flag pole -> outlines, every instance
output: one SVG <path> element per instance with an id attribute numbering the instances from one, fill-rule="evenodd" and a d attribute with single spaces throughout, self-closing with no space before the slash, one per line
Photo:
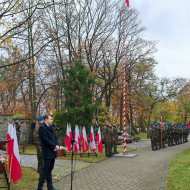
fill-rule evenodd
<path id="1" fill-rule="evenodd" d="M 125 101 L 126 93 L 126 70 L 125 72 L 126 68 L 126 56 L 125 45 L 126 39 L 125 34 L 126 26 L 125 28 L 126 18 L 126 3 L 129 8 L 129 0 L 127 0 L 123 2 L 123 120 L 124 136 L 124 156 L 126 153 L 126 109 L 125 111 L 126 105 L 126 99 Z"/>
<path id="2" fill-rule="evenodd" d="M 12 155 L 11 153 L 11 161 L 9 171 L 9 184 L 11 180 L 12 165 L 13 153 Z"/>

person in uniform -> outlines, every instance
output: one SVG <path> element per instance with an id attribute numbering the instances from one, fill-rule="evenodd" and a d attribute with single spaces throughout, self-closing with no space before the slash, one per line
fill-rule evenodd
<path id="1" fill-rule="evenodd" d="M 158 125 L 158 123 L 154 123 L 155 129 L 155 136 L 154 134 L 155 138 L 156 148 L 158 151 L 160 148 L 159 149 L 161 139 L 160 132 Z"/>
<path id="2" fill-rule="evenodd" d="M 166 140 L 165 141 L 166 137 L 166 133 L 165 126 L 161 126 L 161 132 L 162 130 L 161 137 L 162 135 L 161 139 L 162 138 L 161 140 L 162 148 L 166 148 L 165 144 Z"/>
<path id="3" fill-rule="evenodd" d="M 157 137 L 158 135 L 158 149 L 161 149 L 162 133 L 161 129 L 162 131 L 161 126 L 161 125 L 159 122 L 157 125 L 157 131 L 158 129 L 157 135 L 158 133 Z"/>
<path id="4" fill-rule="evenodd" d="M 37 154 L 38 164 L 37 172 L 38 172 L 41 177 L 43 166 L 43 162 L 42 153 L 40 141 L 39 134 L 38 135 L 39 131 L 39 127 L 36 127 L 34 131 L 33 140 L 36 147 Z M 41 117 L 38 117 L 37 121 L 39 125 L 39 126 L 43 124 L 44 120 L 44 116 L 39 116 Z"/>
<path id="5" fill-rule="evenodd" d="M 109 126 L 109 122 L 107 121 L 105 121 L 105 125 L 103 129 L 103 136 L 105 144 L 105 149 L 106 157 L 111 157 L 112 156 L 111 153 L 110 149 L 111 147 L 111 132 L 112 134 L 111 129 Z"/>
<path id="6" fill-rule="evenodd" d="M 188 130 L 187 126 L 184 126 L 185 130 L 185 142 L 188 142 L 189 128 Z"/>
<path id="7" fill-rule="evenodd" d="M 114 154 L 119 154 L 119 152 L 117 152 L 117 148 L 118 136 L 118 131 L 116 127 L 116 123 L 114 122 L 112 127 L 113 131 L 113 144 Z"/>
<path id="8" fill-rule="evenodd" d="M 20 145 L 20 134 L 21 130 L 20 129 L 19 118 L 14 118 L 13 121 L 14 119 L 14 123 L 16 130 L 17 137 L 18 145 Z"/>
<path id="9" fill-rule="evenodd" d="M 178 130 L 176 125 L 174 124 L 173 123 L 174 136 L 174 141 L 176 146 L 178 143 L 177 141 L 178 137 Z"/>
<path id="10" fill-rule="evenodd" d="M 174 146 L 175 133 L 174 126 L 173 127 L 172 123 L 170 123 L 171 129 L 171 146 Z"/>
<path id="11" fill-rule="evenodd" d="M 110 131 L 109 129 L 110 137 L 110 142 L 109 153 L 112 157 L 114 155 L 113 150 L 112 152 L 113 146 L 113 137 L 114 139 L 113 134 L 113 128 L 111 124 L 112 123 L 109 123 L 109 127 Z"/>
<path id="12" fill-rule="evenodd" d="M 167 132 L 168 142 L 168 146 L 171 146 L 172 142 L 171 143 L 172 136 L 171 138 L 172 133 L 172 129 L 170 123 L 169 125 L 169 121 L 167 124 L 168 128 L 168 134 Z"/>
<path id="13" fill-rule="evenodd" d="M 179 127 L 179 143 L 182 144 L 183 133 L 183 129 L 180 125 Z"/>
<path id="14" fill-rule="evenodd" d="M 156 136 L 155 132 L 155 128 L 154 124 L 151 124 L 151 126 L 149 130 L 150 134 L 151 143 L 152 151 L 156 151 L 157 149 L 156 141 L 156 137 L 155 134 Z"/>
<path id="15" fill-rule="evenodd" d="M 168 127 L 165 123 L 164 126 L 164 130 L 163 128 L 164 132 L 164 148 L 166 148 L 166 146 L 165 146 L 167 143 L 167 137 L 168 131 Z"/>

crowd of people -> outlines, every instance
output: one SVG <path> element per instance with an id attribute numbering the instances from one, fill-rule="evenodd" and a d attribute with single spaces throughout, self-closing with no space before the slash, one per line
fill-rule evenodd
<path id="1" fill-rule="evenodd" d="M 111 157 L 115 154 L 118 154 L 119 152 L 117 150 L 118 133 L 118 131 L 116 127 L 116 123 L 114 123 L 112 124 L 107 121 L 105 121 L 105 125 L 103 129 L 103 137 L 105 144 L 105 151 L 106 157 Z"/>
<path id="2" fill-rule="evenodd" d="M 157 123 L 156 120 L 152 125 L 151 123 L 150 131 L 151 145 L 153 152 L 162 148 L 166 148 L 166 144 L 168 144 L 168 146 L 175 146 L 183 143 L 188 142 L 188 138 L 189 130 L 186 125 L 171 124 L 173 123 L 168 122 L 162 126 L 161 123 Z"/>

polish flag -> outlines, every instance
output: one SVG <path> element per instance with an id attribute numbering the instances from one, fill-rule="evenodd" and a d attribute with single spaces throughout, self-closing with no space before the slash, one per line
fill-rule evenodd
<path id="1" fill-rule="evenodd" d="M 9 124 L 8 127 L 7 140 L 9 140 L 13 139 L 13 125 L 11 124 Z M 10 156 L 13 152 L 13 147 L 14 141 L 9 141 L 8 144 L 8 153 Z"/>
<path id="2" fill-rule="evenodd" d="M 101 134 L 100 127 L 99 126 L 98 132 L 96 138 L 97 143 L 98 141 L 98 150 L 101 154 L 103 151 L 102 141 Z"/>
<path id="3" fill-rule="evenodd" d="M 129 0 L 126 0 L 127 6 L 128 8 L 129 6 Z"/>
<path id="4" fill-rule="evenodd" d="M 160 121 L 162 128 L 164 125 L 163 116 L 161 115 Z"/>
<path id="5" fill-rule="evenodd" d="M 69 130 L 70 138 L 73 139 L 71 127 L 71 125 L 69 125 Z M 72 145 L 71 146 L 72 148 Z"/>
<path id="6" fill-rule="evenodd" d="M 85 153 L 88 149 L 88 142 L 86 132 L 85 126 L 83 126 L 82 134 L 81 137 L 83 148 L 83 153 Z"/>
<path id="7" fill-rule="evenodd" d="M 19 151 L 17 137 L 16 132 L 16 128 L 11 124 L 9 124 L 8 129 L 7 140 L 13 139 L 13 141 L 8 142 L 8 150 L 9 158 L 10 163 L 9 164 L 11 173 L 10 177 L 13 181 L 13 183 L 16 183 L 22 176 L 20 161 Z M 12 157 L 12 161 L 11 159 Z"/>
<path id="8" fill-rule="evenodd" d="M 65 144 L 67 147 L 69 152 L 71 152 L 72 148 L 72 147 L 71 138 L 70 140 L 72 132 L 70 134 L 70 130 L 71 130 L 69 125 L 67 123 L 67 129 L 66 133 Z"/>
<path id="9" fill-rule="evenodd" d="M 74 152 L 77 152 L 79 149 L 81 151 L 80 141 L 80 137 L 78 125 L 76 125 L 75 128 L 75 141 Z"/>
<path id="10" fill-rule="evenodd" d="M 95 152 L 96 148 L 94 137 L 94 129 L 92 125 L 91 128 L 90 138 L 91 144 L 91 151 Z"/>

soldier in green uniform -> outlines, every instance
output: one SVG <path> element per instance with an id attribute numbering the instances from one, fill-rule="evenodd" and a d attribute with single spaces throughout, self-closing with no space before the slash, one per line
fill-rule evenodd
<path id="1" fill-rule="evenodd" d="M 169 121 L 167 124 L 168 128 L 168 134 L 167 132 L 168 140 L 168 146 L 171 146 L 172 144 L 171 139 L 172 141 L 172 136 L 171 138 L 172 134 L 172 128 L 170 124 L 169 125 Z"/>
<path id="2" fill-rule="evenodd" d="M 19 118 L 14 118 L 13 121 L 14 119 L 14 123 L 16 130 L 17 137 L 18 145 L 20 145 L 20 134 L 21 130 L 20 129 Z"/>
<path id="3" fill-rule="evenodd" d="M 154 124 L 151 124 L 151 126 L 149 130 L 151 142 L 151 146 L 153 151 L 157 150 L 156 144 L 155 141 L 154 132 L 155 134 L 155 129 Z"/>
<path id="4" fill-rule="evenodd" d="M 168 130 L 168 126 L 165 124 L 163 129 L 164 133 L 164 145 L 163 143 L 164 147 L 165 148 L 166 148 L 165 144 L 167 143 L 167 138 Z"/>
<path id="5" fill-rule="evenodd" d="M 103 136 L 105 144 L 105 149 L 106 157 L 111 157 L 112 156 L 110 151 L 111 145 L 111 139 L 112 135 L 111 128 L 109 126 L 109 122 L 107 121 L 105 121 L 105 125 L 103 129 Z"/>
<path id="6" fill-rule="evenodd" d="M 166 140 L 166 131 L 165 126 L 161 126 L 161 129 L 160 129 L 162 133 L 161 134 L 161 142 L 162 148 L 166 148 L 165 144 L 166 142 L 165 138 Z"/>
<path id="7" fill-rule="evenodd" d="M 41 147 L 40 141 L 38 133 L 39 127 L 36 127 L 34 131 L 33 140 L 36 147 L 37 152 L 38 166 L 37 172 L 39 173 L 40 176 L 42 174 L 43 164 L 42 152 Z M 44 116 L 40 116 L 37 120 L 39 124 L 39 125 L 43 124 L 44 120 Z"/>
<path id="8" fill-rule="evenodd" d="M 109 151 L 109 155 L 113 156 L 114 155 L 112 150 L 113 148 L 113 137 L 114 139 L 113 134 L 113 128 L 111 124 L 112 123 L 109 123 L 109 127 L 110 131 L 109 129 L 110 137 L 110 142 Z"/>
<path id="9" fill-rule="evenodd" d="M 184 127 L 182 126 L 183 135 L 183 139 L 182 143 L 185 143 L 185 135 L 186 131 Z"/>
<path id="10" fill-rule="evenodd" d="M 187 126 L 184 126 L 185 130 L 185 142 L 188 142 L 189 128 L 188 130 Z"/>
<path id="11" fill-rule="evenodd" d="M 172 130 L 172 131 L 171 135 L 172 133 L 171 138 L 171 145 L 174 146 L 175 133 L 175 129 L 173 125 L 170 123 Z"/>
<path id="12" fill-rule="evenodd" d="M 176 125 L 174 123 L 173 127 L 174 133 L 174 140 L 176 146 L 178 143 L 177 138 L 178 140 L 178 130 Z"/>
<path id="13" fill-rule="evenodd" d="M 112 127 L 113 131 L 113 142 L 114 154 L 118 154 L 120 152 L 117 152 L 117 148 L 118 136 L 118 131 L 116 127 L 116 123 L 114 122 Z"/>
<path id="14" fill-rule="evenodd" d="M 179 126 L 180 128 L 180 144 L 184 143 L 183 142 L 183 127 Z"/>
<path id="15" fill-rule="evenodd" d="M 161 149 L 159 148 L 161 141 L 160 131 L 157 123 L 154 124 L 155 128 L 155 137 L 156 145 L 156 149 L 159 149 L 157 150 Z"/>
<path id="16" fill-rule="evenodd" d="M 157 123 L 156 130 L 156 132 L 157 136 L 156 134 L 157 138 L 157 142 L 158 150 L 161 149 L 161 130 L 160 123 Z"/>

